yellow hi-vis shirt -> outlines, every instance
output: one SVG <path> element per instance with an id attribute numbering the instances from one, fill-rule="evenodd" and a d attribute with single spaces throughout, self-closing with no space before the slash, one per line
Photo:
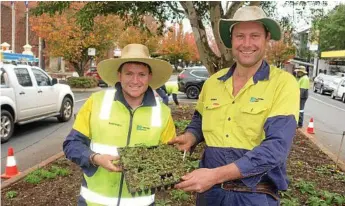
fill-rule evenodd
<path id="1" fill-rule="evenodd" d="M 178 92 L 178 86 L 177 82 L 168 82 L 164 85 L 166 86 L 166 90 L 168 94 L 177 94 Z"/>
<path id="2" fill-rule="evenodd" d="M 218 78 L 224 78 L 230 69 L 224 69 L 211 76 L 205 83 L 202 90 L 197 103 L 196 110 L 202 115 L 202 130 L 207 146 L 212 147 L 226 147 L 250 150 L 259 145 L 265 139 L 264 124 L 268 118 L 283 115 L 283 116 L 294 115 L 295 119 L 298 120 L 299 108 L 299 90 L 298 85 L 294 77 L 290 74 L 273 66 L 267 68 L 267 78 L 254 81 L 253 77 L 249 80 L 236 96 L 232 96 L 233 86 L 233 80 L 232 76 L 223 81 Z"/>
<path id="3" fill-rule="evenodd" d="M 309 79 L 307 75 L 306 75 L 302 76 L 302 77 L 298 79 L 299 88 L 302 89 L 309 89 L 310 87 L 310 83 Z"/>

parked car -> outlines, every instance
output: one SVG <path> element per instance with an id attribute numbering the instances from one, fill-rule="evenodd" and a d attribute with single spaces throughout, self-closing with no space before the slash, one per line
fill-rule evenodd
<path id="1" fill-rule="evenodd" d="M 332 99 L 341 98 L 342 102 L 344 102 L 345 104 L 345 78 L 341 78 L 335 89 L 333 91 L 331 95 Z"/>
<path id="2" fill-rule="evenodd" d="M 209 77 L 209 73 L 205 66 L 196 66 L 194 67 L 188 67 L 186 68 L 179 74 L 177 79 L 178 83 L 179 91 L 185 93 L 189 99 L 197 99 L 204 83 L 208 78 Z"/>
<path id="3" fill-rule="evenodd" d="M 334 88 L 332 86 L 332 81 L 336 78 L 338 77 L 324 74 L 321 73 L 314 79 L 313 90 L 315 93 L 319 92 L 320 94 L 331 93 L 333 93 L 332 92 Z"/>
<path id="4" fill-rule="evenodd" d="M 1 86 L 0 90 L 1 94 L 0 98 L 1 106 L 1 132 L 0 134 L 2 143 L 8 141 L 11 137 L 14 131 L 14 125 L 16 124 L 20 125 L 44 119 L 50 117 L 56 117 L 61 122 L 65 122 L 70 120 L 73 114 L 74 100 L 74 95 L 69 86 L 64 84 L 58 84 L 57 79 L 51 77 L 44 71 L 38 67 L 27 65 L 19 65 L 5 64 L 1 66 L 0 78 Z"/>
<path id="5" fill-rule="evenodd" d="M 98 81 L 98 86 L 103 87 L 101 86 L 108 87 L 107 83 L 104 82 L 99 75 L 97 71 L 97 68 L 95 67 L 90 67 L 89 71 L 88 69 L 87 72 L 86 71 L 85 76 L 93 77 L 97 79 Z"/>

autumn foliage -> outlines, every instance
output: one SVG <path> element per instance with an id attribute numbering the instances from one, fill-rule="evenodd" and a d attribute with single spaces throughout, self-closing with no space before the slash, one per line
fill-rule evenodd
<path id="1" fill-rule="evenodd" d="M 72 7 L 61 14 L 56 14 L 53 16 L 46 14 L 36 17 L 32 16 L 30 20 L 31 28 L 38 36 L 43 38 L 46 42 L 48 54 L 53 57 L 62 57 L 71 63 L 80 76 L 83 76 L 85 65 L 89 62 L 90 58 L 87 52 L 88 48 L 95 48 L 97 53 L 96 56 L 102 56 L 108 50 L 114 46 L 114 41 L 119 38 L 124 27 L 124 23 L 116 15 L 101 16 L 97 16 L 94 21 L 96 22 L 90 31 L 83 30 L 76 22 L 75 13 L 82 7 L 82 3 L 73 3 Z"/>
<path id="2" fill-rule="evenodd" d="M 162 56 L 173 64 L 177 64 L 179 60 L 187 62 L 194 61 L 199 61 L 199 55 L 193 33 L 184 33 L 183 30 L 182 24 L 180 24 L 176 29 L 176 25 L 169 28 L 162 41 L 160 49 L 158 51 Z"/>
<path id="3" fill-rule="evenodd" d="M 279 66 L 285 62 L 286 61 L 294 57 L 296 52 L 296 47 L 293 45 L 291 37 L 286 31 L 281 41 L 270 41 L 266 51 L 266 59 L 269 63 L 274 65 Z"/>

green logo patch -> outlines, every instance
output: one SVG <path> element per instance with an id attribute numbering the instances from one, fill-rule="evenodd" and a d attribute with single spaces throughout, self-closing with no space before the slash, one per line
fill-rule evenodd
<path id="1" fill-rule="evenodd" d="M 141 125 L 137 125 L 137 130 L 142 131 L 147 131 L 151 128 L 147 127 Z"/>
<path id="2" fill-rule="evenodd" d="M 261 100 L 265 100 L 262 98 L 251 97 L 250 100 L 250 102 L 259 102 Z"/>

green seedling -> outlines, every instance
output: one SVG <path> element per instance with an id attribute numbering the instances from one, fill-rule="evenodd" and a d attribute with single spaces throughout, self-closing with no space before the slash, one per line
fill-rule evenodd
<path id="1" fill-rule="evenodd" d="M 280 203 L 281 203 L 282 206 L 299 206 L 301 205 L 298 200 L 297 198 L 285 199 L 287 198 L 282 198 Z"/>
<path id="2" fill-rule="evenodd" d="M 56 178 L 57 174 L 46 170 L 41 170 L 40 178 L 41 177 L 47 179 L 52 179 Z"/>
<path id="3" fill-rule="evenodd" d="M 190 197 L 191 196 L 187 193 L 181 190 L 172 190 L 170 193 L 172 197 L 172 199 L 176 200 L 177 201 L 182 202 L 187 201 Z"/>
<path id="4" fill-rule="evenodd" d="M 302 194 L 303 194 L 307 193 L 312 195 L 316 195 L 317 193 L 315 189 L 315 183 L 306 181 L 301 180 L 303 181 L 300 181 L 296 183 L 296 187 L 299 189 Z"/>
<path id="5" fill-rule="evenodd" d="M 338 194 L 337 193 L 334 197 L 333 201 L 335 205 L 340 206 L 345 205 L 345 196 L 343 196 Z"/>
<path id="6" fill-rule="evenodd" d="M 24 181 L 28 183 L 35 184 L 36 184 L 40 183 L 42 179 L 38 176 L 32 173 L 30 173 L 25 177 Z"/>
<path id="7" fill-rule="evenodd" d="M 70 171 L 68 169 L 59 167 L 57 166 L 52 166 L 50 170 L 52 172 L 59 176 L 66 176 L 70 174 Z"/>
<path id="8" fill-rule="evenodd" d="M 156 206 L 172 206 L 172 201 L 168 200 L 156 200 L 155 203 Z"/>
<path id="9" fill-rule="evenodd" d="M 315 196 L 310 196 L 312 197 L 309 197 L 306 203 L 311 206 L 326 206 L 328 205 L 325 200 L 321 199 L 320 198 Z"/>
<path id="10" fill-rule="evenodd" d="M 9 199 L 15 198 L 18 194 L 16 191 L 8 191 L 6 194 L 6 198 Z"/>

